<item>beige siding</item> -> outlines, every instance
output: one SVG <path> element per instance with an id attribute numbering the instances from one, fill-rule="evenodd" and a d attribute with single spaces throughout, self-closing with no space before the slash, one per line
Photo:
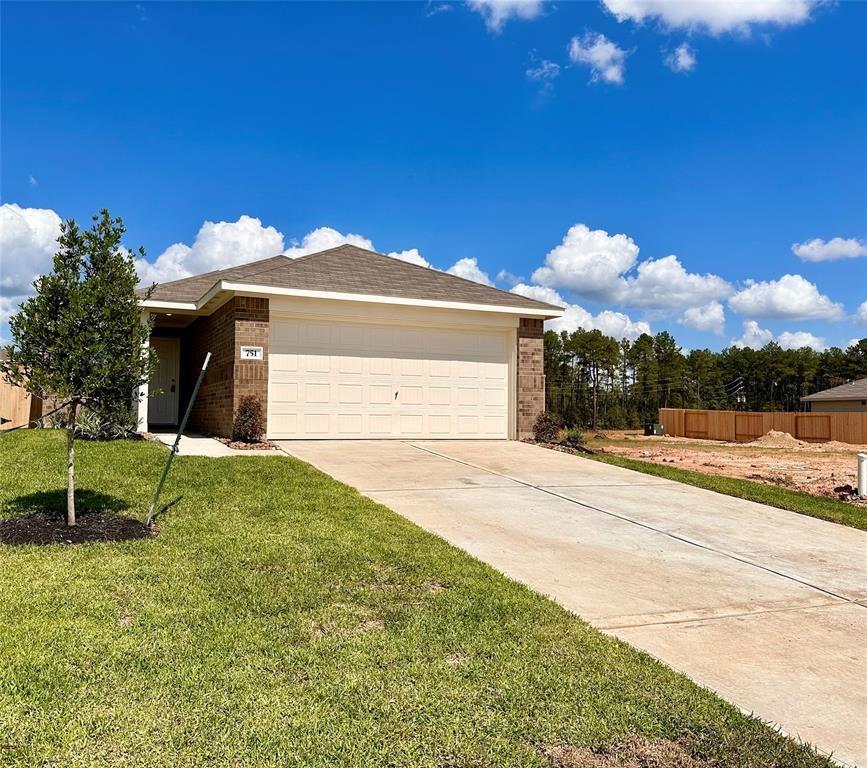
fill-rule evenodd
<path id="1" fill-rule="evenodd" d="M 811 401 L 811 410 L 813 413 L 820 412 L 832 412 L 836 413 L 845 412 L 867 412 L 867 401 L 859 400 L 823 401 Z"/>

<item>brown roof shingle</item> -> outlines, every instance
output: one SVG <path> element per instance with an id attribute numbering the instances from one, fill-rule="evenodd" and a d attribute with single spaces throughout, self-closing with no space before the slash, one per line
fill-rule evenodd
<path id="1" fill-rule="evenodd" d="M 417 265 L 348 244 L 295 259 L 282 255 L 230 268 L 157 285 L 150 300 L 172 302 L 195 302 L 219 281 L 291 289 L 385 296 L 389 297 L 505 306 L 524 308 L 560 310 L 562 308 L 474 282 L 430 268 Z"/>

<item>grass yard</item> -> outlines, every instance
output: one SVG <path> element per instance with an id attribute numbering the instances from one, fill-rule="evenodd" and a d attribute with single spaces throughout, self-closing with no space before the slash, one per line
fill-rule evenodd
<path id="1" fill-rule="evenodd" d="M 607 454 L 596 453 L 588 457 L 602 462 L 661 477 L 725 494 L 861 529 L 867 531 L 867 507 L 770 485 L 719 475 L 713 475 L 663 464 Z"/>
<path id="2" fill-rule="evenodd" d="M 0 764 L 7 766 L 402 766 L 459 767 L 580 765 L 581 745 L 596 748 L 625 738 L 680 739 L 696 761 L 677 765 L 828 767 L 825 761 L 629 646 L 607 637 L 555 605 L 307 465 L 284 456 L 215 459 L 178 456 L 165 495 L 184 497 L 165 518 L 158 538 L 76 546 L 0 547 Z M 79 444 L 77 485 L 103 507 L 142 517 L 166 453 L 158 444 L 124 442 Z M 52 431 L 22 431 L 0 437 L 0 516 L 19 515 L 35 502 L 61 505 L 64 476 L 64 434 Z"/>

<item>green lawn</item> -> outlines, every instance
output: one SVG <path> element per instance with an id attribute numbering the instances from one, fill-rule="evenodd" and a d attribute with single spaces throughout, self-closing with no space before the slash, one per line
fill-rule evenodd
<path id="1" fill-rule="evenodd" d="M 596 453 L 589 457 L 603 462 L 733 496 L 757 502 L 861 529 L 867 531 L 867 506 L 846 503 L 837 499 L 815 496 L 806 493 L 736 478 L 706 474 L 658 463 L 609 454 Z"/>
<path id="2" fill-rule="evenodd" d="M 603 745 L 634 733 L 655 739 L 685 737 L 695 755 L 719 766 L 826 766 L 831 765 L 637 651 L 598 632 L 555 605 L 307 465 L 287 457 L 181 458 L 177 457 L 166 493 L 184 498 L 163 520 L 159 538 L 114 544 L 0 548 L 0 764 L 14 766 L 404 766 L 551 766 L 542 753 L 552 745 Z M 166 452 L 159 446 L 141 442 L 80 443 L 78 488 L 104 494 L 99 503 L 142 517 Z M 0 437 L 0 515 L 21 514 L 21 496 L 63 488 L 63 433 L 48 431 L 23 431 Z"/>

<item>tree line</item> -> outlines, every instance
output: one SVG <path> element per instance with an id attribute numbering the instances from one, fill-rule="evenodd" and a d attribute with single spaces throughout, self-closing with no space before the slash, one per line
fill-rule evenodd
<path id="1" fill-rule="evenodd" d="M 643 334 L 631 343 L 627 338 L 619 341 L 596 330 L 546 331 L 544 341 L 544 360 L 546 379 L 546 408 L 570 423 L 591 428 L 635 428 L 647 421 L 657 421 L 659 407 L 760 411 L 803 411 L 800 397 L 867 376 L 867 337 L 844 350 L 834 347 L 818 353 L 810 348 L 784 349 L 774 342 L 756 350 L 731 346 L 719 352 L 697 348 L 685 354 L 670 333 Z"/>

